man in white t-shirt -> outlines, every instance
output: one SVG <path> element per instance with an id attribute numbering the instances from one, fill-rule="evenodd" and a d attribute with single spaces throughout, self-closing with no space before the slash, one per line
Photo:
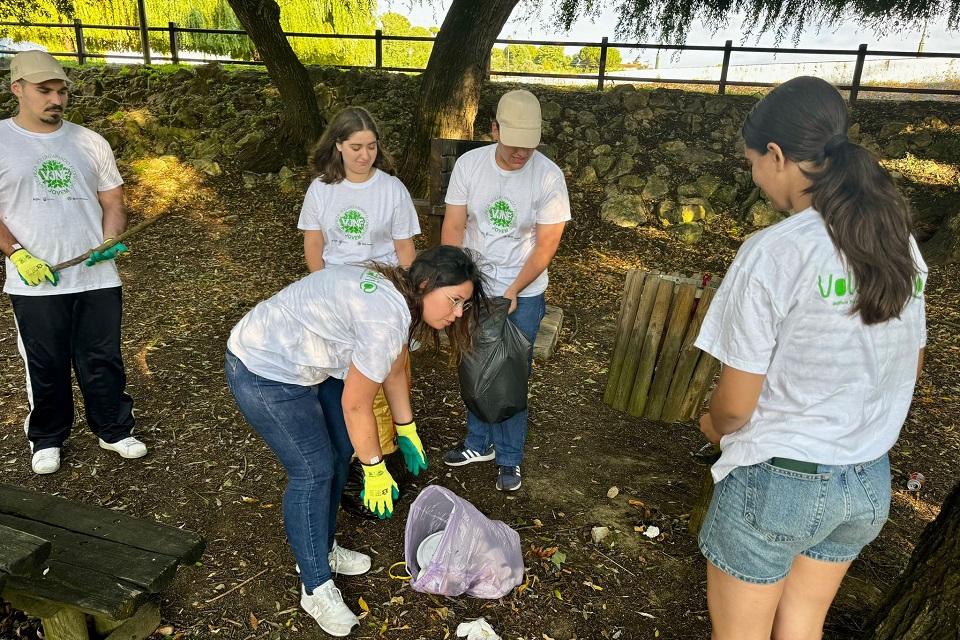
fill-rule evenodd
<path id="1" fill-rule="evenodd" d="M 67 102 L 67 77 L 57 59 L 42 51 L 23 51 L 11 60 L 11 90 L 18 100 L 18 115 L 0 122 L 0 148 L 17 152 L 0 154 L 0 249 L 6 257 L 4 290 L 11 299 L 18 333 L 18 345 L 25 364 L 30 412 L 23 426 L 33 451 L 32 469 L 40 475 L 59 470 L 61 446 L 70 434 L 74 414 L 70 369 L 74 369 L 83 395 L 87 423 L 99 439 L 100 446 L 130 459 L 145 456 L 147 447 L 133 436 L 132 399 L 125 392 L 126 379 L 120 351 L 120 330 L 122 311 L 121 283 L 113 258 L 127 248 L 120 243 L 93 254 L 83 263 L 57 270 L 50 267 L 85 254 L 125 231 L 126 218 L 121 179 L 110 145 L 98 134 L 62 119 Z"/>
<path id="2" fill-rule="evenodd" d="M 492 136 L 497 143 L 467 152 L 459 158 L 452 173 L 446 196 L 446 208 L 441 240 L 443 244 L 462 246 L 479 252 L 483 259 L 481 266 L 487 279 L 491 295 L 508 298 L 511 302 L 509 318 L 533 345 L 545 310 L 544 292 L 548 282 L 547 268 L 558 248 L 566 222 L 571 219 L 569 198 L 563 173 L 559 167 L 536 149 L 540 142 L 542 126 L 540 103 L 533 94 L 523 89 L 505 93 L 498 102 L 497 117 L 492 124 Z M 527 428 L 527 410 L 523 411 L 501 423 L 484 423 L 467 410 L 468 433 L 463 445 L 445 454 L 444 463 L 454 466 L 495 459 L 498 466 L 497 490 L 510 491 L 520 488 L 520 467 Z M 528 360 L 532 366 L 532 349 Z"/>

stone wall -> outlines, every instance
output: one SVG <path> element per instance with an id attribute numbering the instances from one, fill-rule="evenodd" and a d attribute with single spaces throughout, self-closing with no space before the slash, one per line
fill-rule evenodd
<path id="1" fill-rule="evenodd" d="M 669 89 L 648 89 L 622 84 L 606 92 L 525 85 L 539 96 L 543 107 L 544 131 L 542 150 L 565 170 L 575 206 L 586 199 L 600 208 L 602 219 L 621 226 L 659 225 L 685 242 L 695 242 L 702 235 L 702 224 L 719 214 L 728 214 L 751 226 L 765 226 L 780 219 L 753 185 L 741 152 L 740 125 L 758 97 L 731 95 L 725 96 Z M 262 138 L 281 120 L 281 105 L 277 91 L 264 71 L 245 68 L 235 69 L 214 64 L 194 67 L 125 65 L 91 66 L 67 70 L 72 80 L 69 119 L 101 132 L 123 159 L 170 154 L 189 161 L 209 175 L 219 175 L 240 150 Z M 948 102 L 863 102 L 854 109 L 850 137 L 888 158 L 921 157 L 956 167 L 960 161 L 960 104 Z M 358 104 L 367 107 L 378 121 L 386 148 L 397 153 L 409 128 L 419 82 L 418 76 L 314 67 L 309 69 L 320 105 L 328 118 L 345 106 Z M 499 96 L 512 85 L 492 82 L 485 87 L 475 128 L 477 138 L 489 138 L 489 128 Z M 248 185 L 275 179 L 284 190 L 302 189 L 306 175 L 302 167 L 289 167 L 278 176 L 243 175 Z M 17 104 L 4 77 L 0 98 L 0 119 L 14 114 Z"/>

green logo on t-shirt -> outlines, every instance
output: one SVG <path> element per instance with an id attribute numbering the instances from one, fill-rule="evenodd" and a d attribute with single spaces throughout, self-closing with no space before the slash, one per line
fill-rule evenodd
<path id="1" fill-rule="evenodd" d="M 821 298 L 830 299 L 832 306 L 848 305 L 853 302 L 860 290 L 860 286 L 854 280 L 853 273 L 845 273 L 845 277 L 833 274 L 819 275 L 817 284 Z M 917 274 L 913 278 L 912 294 L 914 298 L 919 299 L 923 296 L 924 282 L 921 276 Z"/>
<path id="2" fill-rule="evenodd" d="M 358 240 L 363 237 L 368 225 L 368 219 L 365 211 L 359 207 L 350 207 L 343 209 L 337 220 L 338 225 L 341 231 L 349 238 L 354 240 Z"/>
<path id="3" fill-rule="evenodd" d="M 67 194 L 73 181 L 74 171 L 67 160 L 59 156 L 54 155 L 41 158 L 34 172 L 37 182 L 51 193 L 55 195 Z"/>
<path id="4" fill-rule="evenodd" d="M 517 216 L 516 211 L 516 203 L 511 199 L 505 196 L 497 196 L 487 208 L 487 217 L 493 230 L 498 233 L 503 234 L 509 233 L 515 229 Z"/>
<path id="5" fill-rule="evenodd" d="M 362 275 L 360 281 L 360 287 L 361 291 L 368 294 L 376 292 L 378 289 L 378 281 L 384 278 L 382 275 L 377 272 L 370 270 L 365 270 Z"/>

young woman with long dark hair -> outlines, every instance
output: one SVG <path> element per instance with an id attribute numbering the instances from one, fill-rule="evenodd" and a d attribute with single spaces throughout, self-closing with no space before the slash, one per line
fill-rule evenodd
<path id="1" fill-rule="evenodd" d="M 825 616 L 847 570 L 862 548 L 876 537 L 887 518 L 890 499 L 890 471 L 887 453 L 899 437 L 920 371 L 926 339 L 923 289 L 927 270 L 911 232 L 911 216 L 890 175 L 870 152 L 847 139 L 849 118 L 845 102 L 833 86 L 813 77 L 798 77 L 778 86 L 756 105 L 743 124 L 745 154 L 755 181 L 776 209 L 797 213 L 750 238 L 738 252 L 707 314 L 696 344 L 722 362 L 720 379 L 700 424 L 704 435 L 721 446 L 721 457 L 712 469 L 717 488 L 700 535 L 700 547 L 708 561 L 707 594 L 714 639 L 820 639 Z"/>
<path id="2" fill-rule="evenodd" d="M 283 500 L 284 525 L 302 580 L 301 606 L 331 635 L 345 636 L 358 626 L 358 618 L 345 606 L 331 574 L 360 575 L 371 568 L 369 556 L 337 546 L 335 536 L 337 512 L 350 460 L 355 451 L 363 466 L 363 499 L 365 506 L 382 518 L 391 517 L 398 489 L 384 463 L 373 405 L 381 385 L 394 416 L 408 426 L 405 435 L 411 446 L 401 451 L 409 464 L 426 465 L 426 457 L 414 424 L 405 367 L 410 338 L 439 345 L 439 330 L 447 334 L 453 355 L 470 348 L 470 327 L 476 324 L 479 303 L 486 303 L 481 273 L 469 251 L 441 245 L 419 255 L 408 270 L 380 264 L 330 266 L 293 283 L 246 314 L 231 332 L 226 355 L 226 377 L 241 412 L 274 452 L 287 472 L 288 483 Z"/>

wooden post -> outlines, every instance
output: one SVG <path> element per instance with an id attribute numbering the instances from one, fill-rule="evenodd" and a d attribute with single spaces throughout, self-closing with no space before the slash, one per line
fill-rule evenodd
<path id="1" fill-rule="evenodd" d="M 603 401 L 608 404 L 613 404 L 626 352 L 627 345 L 639 306 L 639 295 L 642 290 L 646 272 L 638 269 L 633 269 L 627 272 L 623 299 L 621 305 L 612 352 L 611 363 L 608 369 L 608 378 Z"/>
<path id="2" fill-rule="evenodd" d="M 711 502 L 714 490 L 714 482 L 711 470 L 712 466 L 708 466 L 701 480 L 701 486 L 696 500 L 691 511 L 690 518 L 688 522 L 688 531 L 692 536 L 697 537 L 700 531 Z M 715 452 L 719 453 L 719 446 L 715 445 Z"/>
<path id="3" fill-rule="evenodd" d="M 179 64 L 179 43 L 178 28 L 176 22 L 168 22 L 169 32 L 169 37 L 171 53 L 171 64 Z"/>
<path id="4" fill-rule="evenodd" d="M 860 44 L 858 50 L 854 73 L 850 91 L 850 104 L 855 103 L 857 99 L 861 80 L 863 67 L 867 50 L 867 44 Z"/>
<path id="5" fill-rule="evenodd" d="M 137 2 L 142 51 L 144 64 L 151 64 L 151 57 L 146 9 L 145 6 L 145 0 L 138 0 Z"/>
<path id="6" fill-rule="evenodd" d="M 717 290 L 709 287 L 703 289 L 698 307 L 691 321 L 679 352 L 678 361 L 661 415 L 661 420 L 665 422 L 676 422 L 692 417 L 682 414 L 681 409 L 701 352 L 694 344 L 697 337 L 709 304 Z"/>
<path id="7" fill-rule="evenodd" d="M 672 305 L 670 318 L 660 350 L 652 383 L 650 387 L 644 417 L 654 420 L 660 420 L 679 354 L 696 298 L 697 286 L 692 284 L 680 284 Z"/>
<path id="8" fill-rule="evenodd" d="M 53 616 L 41 618 L 45 640 L 88 640 L 89 636 L 85 614 L 81 610 L 67 608 L 63 608 Z"/>
<path id="9" fill-rule="evenodd" d="M 630 396 L 630 400 L 627 411 L 632 416 L 639 417 L 643 414 L 646 404 L 664 328 L 670 311 L 674 291 L 674 282 L 663 280 L 658 290 L 649 322 L 644 336 L 637 374 Z"/>
<path id="10" fill-rule="evenodd" d="M 600 46 L 600 55 L 598 75 L 598 81 L 597 90 L 602 91 L 604 87 L 604 79 L 608 45 L 608 37 L 603 37 Z"/>
<path id="11" fill-rule="evenodd" d="M 726 40 L 725 42 L 723 60 L 719 85 L 718 94 L 723 95 L 725 94 L 727 79 L 732 48 L 732 40 Z"/>
<path id="12" fill-rule="evenodd" d="M 383 66 L 383 49 L 382 30 L 378 28 L 375 32 L 375 68 L 380 70 Z"/>
<path id="13" fill-rule="evenodd" d="M 83 33 L 82 22 L 78 19 L 74 19 L 74 26 L 76 47 L 78 58 L 78 62 L 81 66 L 86 63 L 86 55 L 84 38 Z"/>
<path id="14" fill-rule="evenodd" d="M 666 283 L 659 278 L 650 275 L 645 279 L 635 320 L 626 349 L 626 353 L 617 386 L 617 390 L 614 399 L 613 406 L 622 411 L 626 411 L 630 401 L 631 394 L 636 377 L 641 350 L 653 309 L 658 290 L 661 284 L 672 287 L 672 283 Z"/>

